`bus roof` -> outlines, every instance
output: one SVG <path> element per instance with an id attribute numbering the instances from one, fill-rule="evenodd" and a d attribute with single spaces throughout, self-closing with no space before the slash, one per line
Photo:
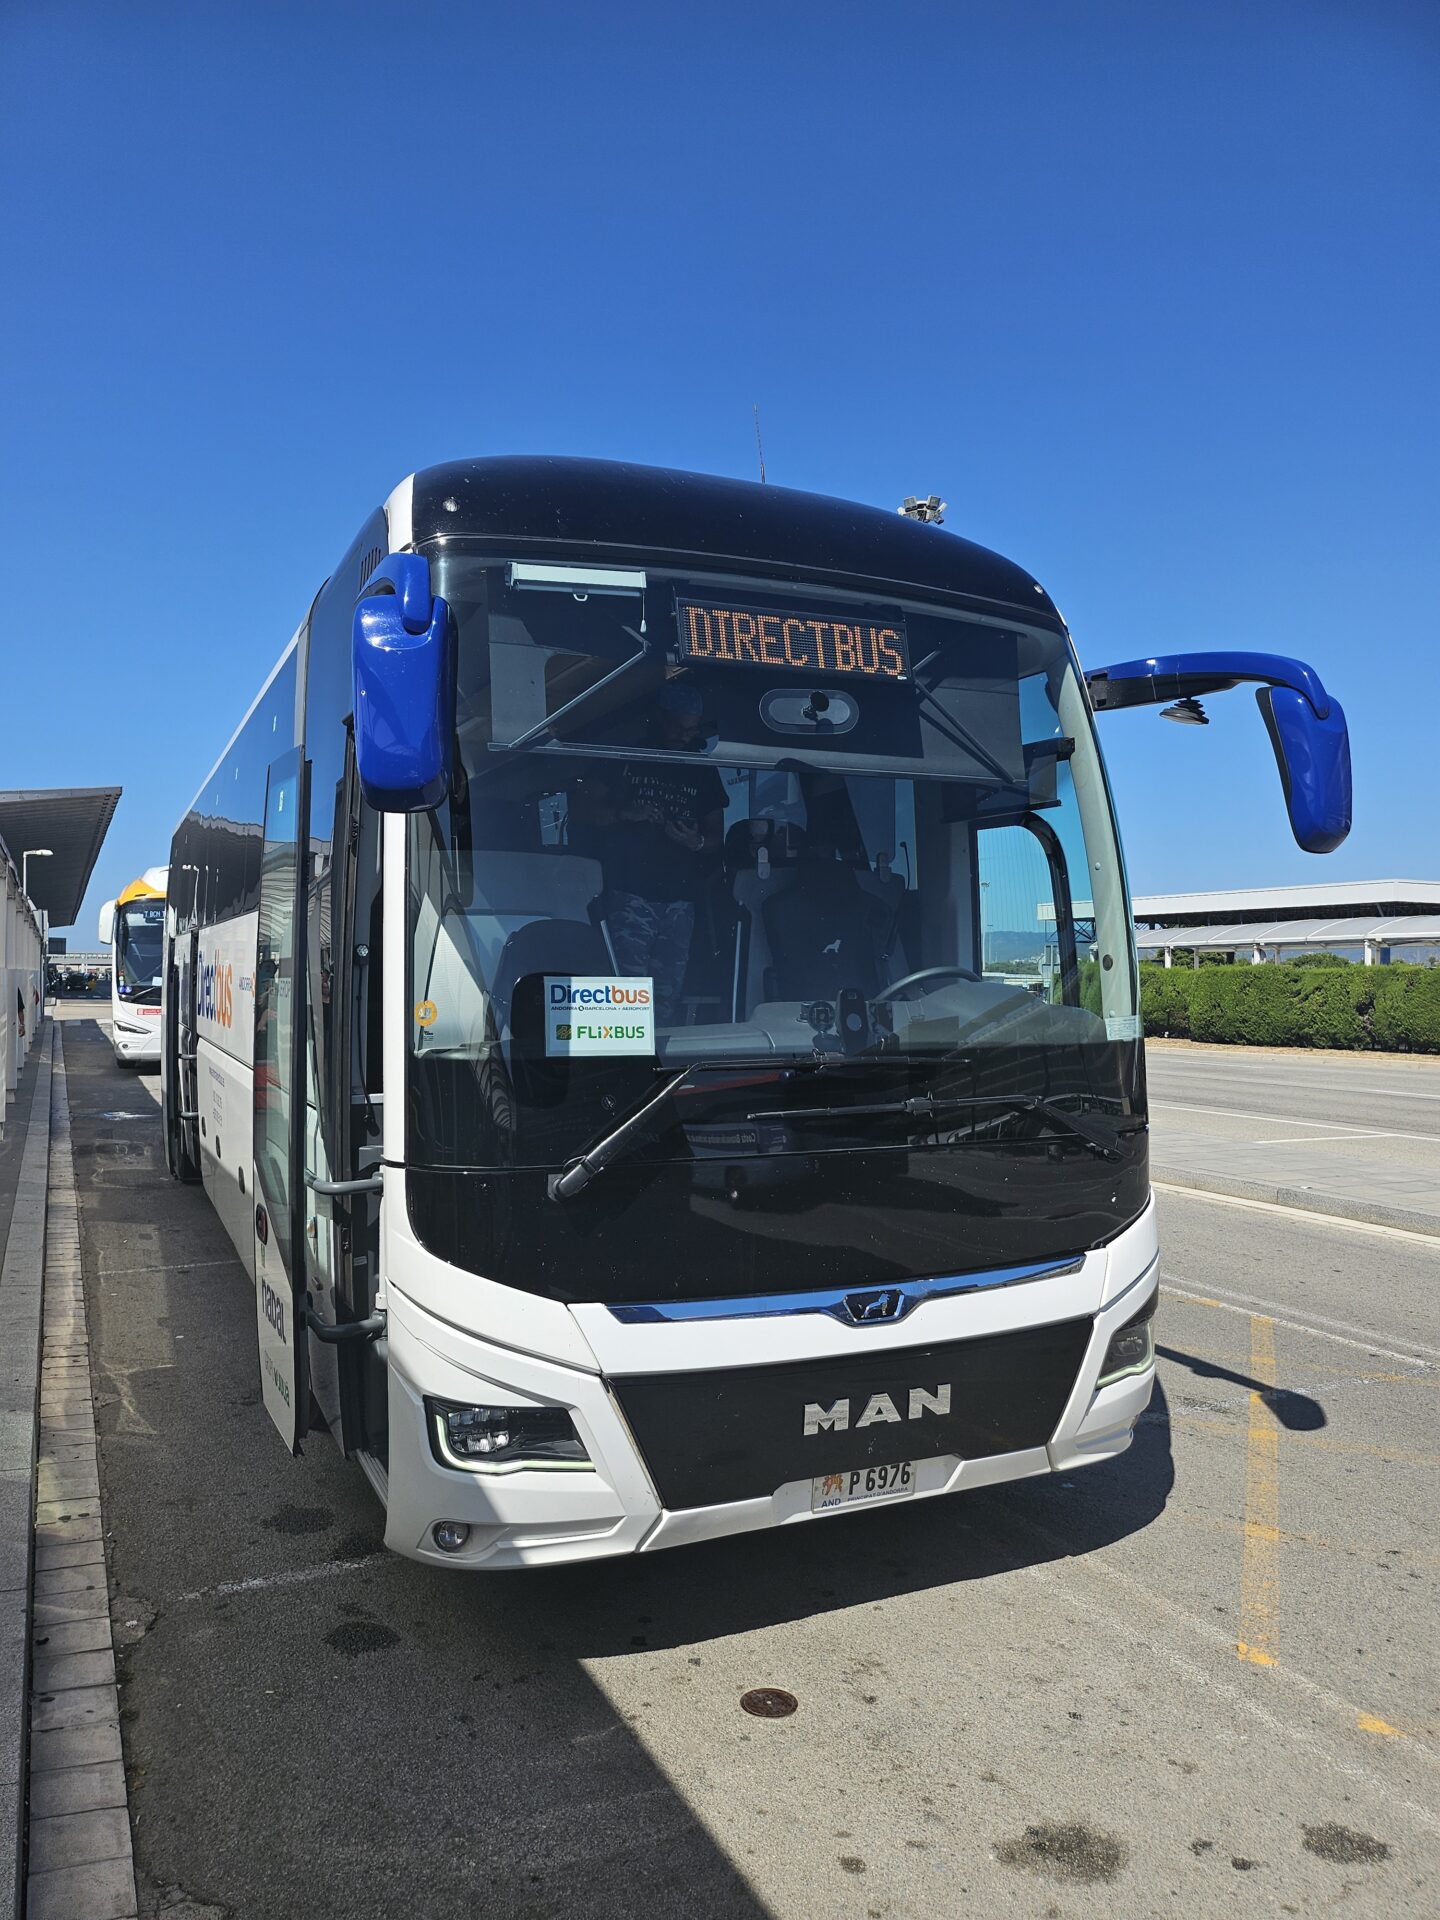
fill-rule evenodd
<path id="1" fill-rule="evenodd" d="M 482 538 L 513 554 L 529 548 L 571 548 L 597 558 L 603 553 L 668 555 L 682 561 L 746 562 L 886 584 L 889 589 L 929 589 L 1017 609 L 1046 626 L 1059 623 L 1058 610 L 1032 576 L 1001 556 L 949 532 L 872 506 L 756 482 L 601 460 L 539 456 L 503 456 L 450 463 L 421 470 L 391 500 L 408 496 L 409 542 L 392 526 L 392 547 L 455 534 Z"/>
<path id="2" fill-rule="evenodd" d="M 121 906 L 141 900 L 161 900 L 165 899 L 168 874 L 168 867 L 151 867 L 140 877 L 130 883 L 117 898 L 116 905 Z"/>

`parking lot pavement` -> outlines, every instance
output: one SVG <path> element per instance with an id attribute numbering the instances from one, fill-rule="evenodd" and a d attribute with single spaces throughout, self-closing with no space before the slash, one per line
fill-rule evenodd
<path id="1" fill-rule="evenodd" d="M 1146 1050 L 1155 1179 L 1206 1187 L 1440 1234 L 1440 1060 L 1411 1056 L 1288 1053 L 1151 1043 Z"/>
<path id="2" fill-rule="evenodd" d="M 1191 1194 L 1164 1197 L 1160 1388 L 1128 1457 L 1073 1475 L 587 1568 L 465 1580 L 384 1556 L 373 1496 L 321 1435 L 287 1460 L 258 1402 L 251 1294 L 202 1195 L 167 1182 L 154 1112 L 92 1027 L 66 1040 L 136 1854 L 146 1912 L 188 1901 L 187 1916 L 571 1915 L 837 1916 L 1231 1914 L 1240 1903 L 1274 1912 L 1428 1915 L 1437 1909 L 1434 1475 L 1438 1346 L 1432 1307 L 1440 1248 L 1417 1238 Z M 799 1705 L 786 1719 L 749 1718 L 738 1699 L 757 1685 L 790 1689 Z"/>

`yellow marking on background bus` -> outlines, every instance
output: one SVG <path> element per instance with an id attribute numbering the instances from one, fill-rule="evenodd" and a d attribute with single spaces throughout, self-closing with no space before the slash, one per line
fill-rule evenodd
<path id="1" fill-rule="evenodd" d="M 1253 1664 L 1271 1667 L 1277 1663 L 1279 1592 L 1278 1544 L 1280 1539 L 1278 1485 L 1279 1429 L 1260 1389 L 1275 1387 L 1274 1319 L 1255 1313 L 1251 1317 L 1250 1373 L 1262 1385 L 1251 1390 L 1247 1436 L 1245 1514 L 1241 1579 L 1240 1633 L 1236 1656 Z"/>

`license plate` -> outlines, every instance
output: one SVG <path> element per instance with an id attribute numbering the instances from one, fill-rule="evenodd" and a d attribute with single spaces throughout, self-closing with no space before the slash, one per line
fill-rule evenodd
<path id="1" fill-rule="evenodd" d="M 870 1502 L 907 1497 L 915 1492 L 915 1464 L 908 1462 L 817 1476 L 812 1479 L 812 1513 L 819 1513 Z"/>

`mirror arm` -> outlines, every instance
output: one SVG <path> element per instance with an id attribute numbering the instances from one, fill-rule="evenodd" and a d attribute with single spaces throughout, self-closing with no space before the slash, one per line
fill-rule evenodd
<path id="1" fill-rule="evenodd" d="M 1305 697 L 1318 720 L 1329 718 L 1332 702 L 1317 672 L 1307 664 L 1291 657 L 1251 651 L 1206 651 L 1147 657 L 1089 670 L 1084 675 L 1095 711 L 1157 704 L 1229 689 L 1243 682 L 1289 689 Z"/>
<path id="2" fill-rule="evenodd" d="M 1255 684 L 1257 702 L 1273 747 L 1294 837 L 1306 852 L 1329 853 L 1347 837 L 1352 818 L 1352 777 L 1347 725 L 1341 704 L 1331 698 L 1313 667 L 1290 657 L 1256 652 L 1212 652 L 1152 656 L 1092 670 L 1084 675 L 1095 711 L 1173 703 L 1167 718 L 1203 720 L 1197 696 L 1247 683 Z"/>

